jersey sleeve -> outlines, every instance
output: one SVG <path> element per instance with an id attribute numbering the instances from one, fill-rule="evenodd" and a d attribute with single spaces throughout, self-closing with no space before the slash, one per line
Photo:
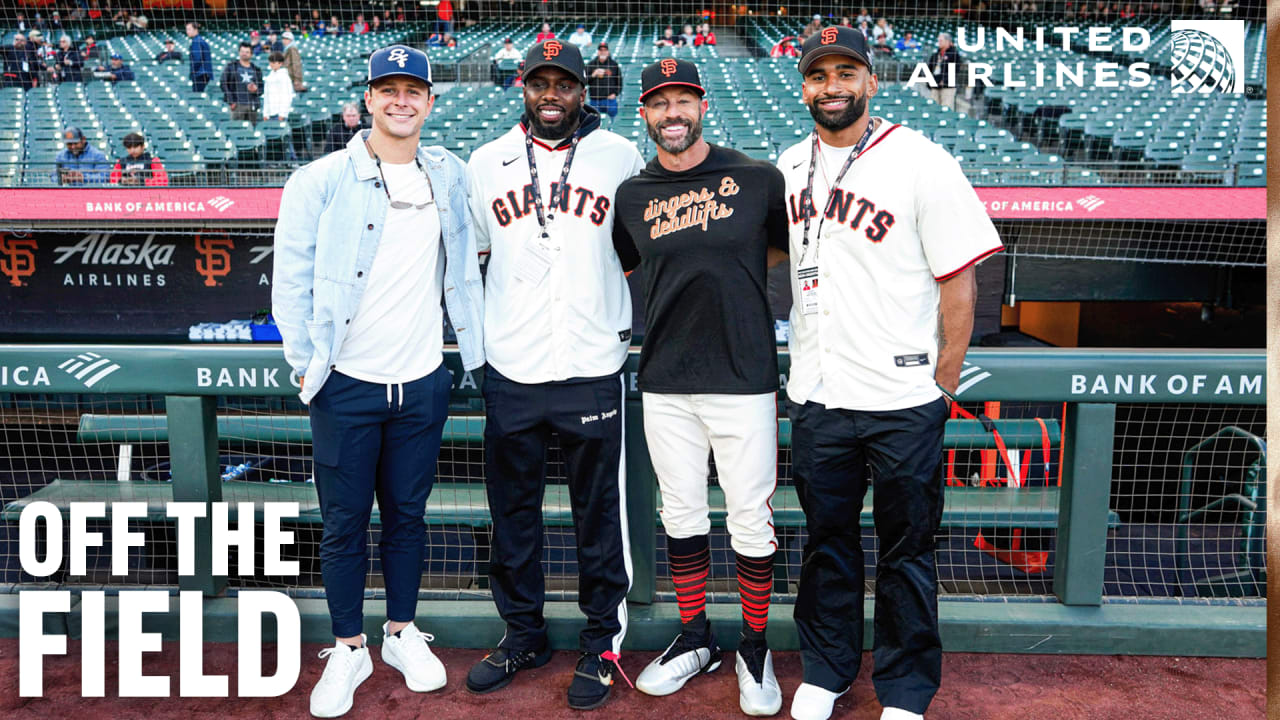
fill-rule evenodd
<path id="1" fill-rule="evenodd" d="M 490 250 L 490 237 L 482 185 L 479 179 L 482 169 L 477 166 L 477 160 L 474 154 L 466 166 L 468 198 L 468 203 L 472 219 L 472 226 L 478 253 L 482 255 L 488 254 Z"/>
<path id="2" fill-rule="evenodd" d="M 776 166 L 766 165 L 765 170 L 767 177 L 767 201 L 766 229 L 768 246 L 784 252 L 789 252 L 789 218 L 786 207 L 785 192 L 785 179 L 782 173 Z"/>
<path id="3" fill-rule="evenodd" d="M 922 163 L 916 177 L 916 205 L 917 229 L 930 270 L 937 281 L 946 280 L 1004 248 L 1001 240 L 985 208 L 954 157 L 938 146 L 930 148 L 929 162 Z"/>

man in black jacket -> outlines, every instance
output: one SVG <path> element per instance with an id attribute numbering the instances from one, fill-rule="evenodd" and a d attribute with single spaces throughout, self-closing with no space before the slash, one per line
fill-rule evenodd
<path id="1" fill-rule="evenodd" d="M 220 84 L 226 101 L 230 107 L 232 120 L 247 120 L 255 124 L 258 120 L 258 109 L 261 97 L 263 78 L 261 70 L 252 63 L 252 45 L 247 42 L 241 42 L 238 51 L 238 59 L 230 62 L 226 65 L 222 74 Z"/>
<path id="2" fill-rule="evenodd" d="M 931 89 L 931 96 L 935 101 L 946 107 L 954 109 L 956 90 L 956 83 L 959 78 L 959 65 L 961 61 L 958 51 L 953 44 L 951 34 L 943 32 L 938 35 L 937 49 L 929 58 L 928 65 L 936 81 L 936 86 Z"/>
<path id="3" fill-rule="evenodd" d="M 155 63 L 162 63 L 170 60 L 181 61 L 183 57 L 182 53 L 175 48 L 175 43 L 173 39 L 166 39 L 164 42 L 164 50 L 155 56 Z"/>
<path id="4" fill-rule="evenodd" d="M 5 49 L 4 57 L 3 80 L 3 87 L 21 87 L 28 90 L 35 85 L 40 65 L 38 58 L 23 33 L 16 33 L 13 37 L 13 43 L 11 47 Z"/>
<path id="5" fill-rule="evenodd" d="M 616 117 L 618 110 L 618 97 L 622 88 L 622 72 L 618 63 L 610 57 L 608 43 L 600 42 L 596 56 L 586 66 L 590 104 L 603 114 L 607 114 L 611 119 Z"/>

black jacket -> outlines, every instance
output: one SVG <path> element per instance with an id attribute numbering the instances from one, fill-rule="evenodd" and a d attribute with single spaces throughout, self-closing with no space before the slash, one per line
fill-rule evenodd
<path id="1" fill-rule="evenodd" d="M 43 67 L 33 49 L 28 45 L 21 49 L 11 46 L 4 48 L 4 78 L 6 86 L 17 85 L 27 88 L 32 87 L 33 80 L 37 78 L 39 70 Z"/>
<path id="2" fill-rule="evenodd" d="M 594 59 L 586 65 L 586 74 L 588 83 L 589 97 L 593 99 L 605 99 L 611 94 L 621 94 L 623 80 L 620 65 L 611 57 L 605 60 Z M 605 69 L 610 74 L 597 78 L 593 78 L 592 73 L 597 69 Z"/>
<path id="3" fill-rule="evenodd" d="M 263 89 L 263 76 L 261 71 L 257 66 L 252 64 L 248 67 L 242 66 L 238 59 L 230 62 L 225 66 L 221 79 L 220 84 L 224 94 L 225 101 L 229 104 L 233 103 L 256 108 L 259 104 Z M 250 93 L 247 87 L 249 83 L 254 83 L 257 87 L 257 93 Z"/>
<path id="4" fill-rule="evenodd" d="M 961 58 L 955 46 L 951 45 L 946 51 L 936 50 L 931 55 L 927 63 L 930 71 L 934 73 L 938 87 L 952 87 L 955 85 L 949 79 L 951 72 L 949 66 L 961 64 Z M 959 67 L 955 71 L 956 83 L 961 81 Z"/>

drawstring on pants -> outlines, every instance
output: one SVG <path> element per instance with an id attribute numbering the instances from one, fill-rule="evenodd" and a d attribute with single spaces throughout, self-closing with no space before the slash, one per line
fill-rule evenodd
<path id="1" fill-rule="evenodd" d="M 398 403 L 396 408 L 397 412 L 403 409 L 404 393 L 404 387 L 403 383 L 387 383 L 386 388 L 387 407 L 390 409 L 392 406 L 393 391 L 392 393 L 393 384 L 398 390 Z"/>

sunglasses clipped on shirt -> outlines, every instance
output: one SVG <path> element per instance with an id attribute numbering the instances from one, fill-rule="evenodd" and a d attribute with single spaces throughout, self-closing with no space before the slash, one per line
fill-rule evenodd
<path id="1" fill-rule="evenodd" d="M 381 178 L 384 191 L 389 201 L 389 204 L 392 209 L 405 210 L 410 209 L 423 210 L 434 204 L 434 192 L 432 188 L 432 199 L 423 204 L 416 204 L 405 201 L 391 199 L 389 191 L 389 186 L 382 171 L 380 158 L 374 153 L 375 163 L 377 167 Z M 418 166 L 419 170 L 423 170 L 420 164 L 415 157 L 415 162 Z M 430 179 L 427 175 L 428 183 L 430 187 Z"/>

